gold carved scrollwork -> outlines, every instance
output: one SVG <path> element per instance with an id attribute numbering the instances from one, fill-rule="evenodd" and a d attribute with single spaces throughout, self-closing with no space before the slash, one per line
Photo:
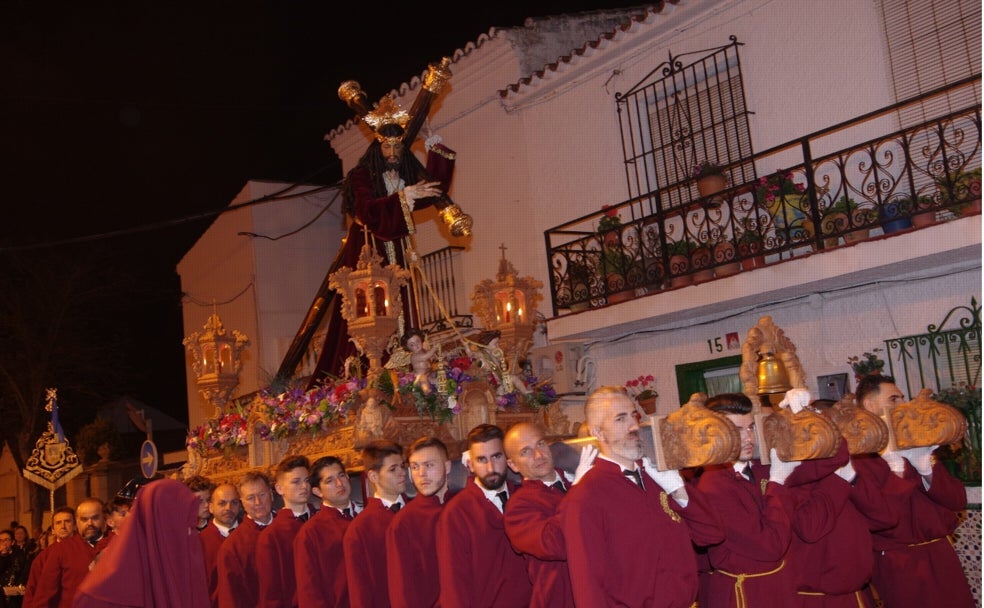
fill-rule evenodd
<path id="1" fill-rule="evenodd" d="M 779 458 L 784 461 L 798 461 L 831 457 L 836 454 L 840 444 L 841 435 L 834 423 L 824 416 L 808 409 L 804 409 L 794 415 L 788 408 L 782 408 L 764 418 L 764 432 L 766 447 L 775 448 Z"/>
<path id="2" fill-rule="evenodd" d="M 659 420 L 659 434 L 666 468 L 671 469 L 718 464 L 736 460 L 740 452 L 741 440 L 738 430 L 725 416 L 694 403 L 687 403 L 679 409 Z"/>
<path id="3" fill-rule="evenodd" d="M 878 453 L 888 445 L 889 435 L 887 426 L 881 418 L 863 408 L 857 407 L 854 403 L 853 396 L 848 395 L 838 403 L 823 412 L 833 423 L 843 437 L 847 440 L 849 453 L 853 455 L 859 454 Z"/>
<path id="4" fill-rule="evenodd" d="M 889 414 L 890 422 L 894 436 L 896 447 L 900 449 L 955 443 L 963 438 L 967 430 L 967 419 L 961 412 L 952 406 L 931 399 L 932 391 L 924 387 L 913 401 L 893 407 Z"/>

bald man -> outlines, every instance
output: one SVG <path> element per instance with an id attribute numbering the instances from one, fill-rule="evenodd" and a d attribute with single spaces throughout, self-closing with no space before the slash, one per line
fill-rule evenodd
<path id="1" fill-rule="evenodd" d="M 561 501 L 558 514 L 567 550 L 568 565 L 575 603 L 579 606 L 628 606 L 683 607 L 694 605 L 698 590 L 697 565 L 692 543 L 707 545 L 723 542 L 724 534 L 720 522 L 699 496 L 689 496 L 678 471 L 657 472 L 654 467 L 643 466 L 643 448 L 635 415 L 635 404 L 622 387 L 605 386 L 593 391 L 585 405 L 586 423 L 600 450 L 591 468 Z"/>
<path id="2" fill-rule="evenodd" d="M 562 470 L 555 467 L 553 456 L 542 427 L 530 422 L 520 422 L 511 427 L 505 435 L 504 446 L 508 467 L 523 477 L 523 481 L 513 494 L 503 515 L 506 534 L 515 550 L 524 555 L 528 574 L 533 586 L 530 608 L 554 607 L 558 608 L 573 607 L 574 603 L 566 560 L 567 556 L 562 533 L 556 514 L 561 501 L 572 486 L 573 478 L 567 479 Z M 587 449 L 592 460 L 597 451 L 590 445 Z"/>

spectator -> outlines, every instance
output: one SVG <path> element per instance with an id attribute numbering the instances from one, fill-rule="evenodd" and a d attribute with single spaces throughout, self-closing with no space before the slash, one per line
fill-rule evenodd
<path id="1" fill-rule="evenodd" d="M 273 489 L 270 480 L 260 471 L 248 471 L 238 481 L 237 490 L 247 515 L 237 529 L 236 534 L 230 536 L 220 547 L 217 559 L 218 585 L 217 589 L 220 608 L 254 607 L 259 605 L 259 589 L 256 554 L 257 543 L 261 532 L 273 522 L 272 508 L 273 500 Z"/>

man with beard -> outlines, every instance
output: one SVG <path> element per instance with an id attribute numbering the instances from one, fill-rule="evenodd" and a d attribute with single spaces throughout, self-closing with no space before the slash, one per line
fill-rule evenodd
<path id="1" fill-rule="evenodd" d="M 408 503 L 404 494 L 407 482 L 406 465 L 402 447 L 390 440 L 374 440 L 361 449 L 366 476 L 374 490 L 374 496 L 366 502 L 364 510 L 349 526 L 344 535 L 343 543 L 350 600 L 352 605 L 362 608 L 389 607 L 386 547 L 386 531 L 397 513 Z"/>
<path id="2" fill-rule="evenodd" d="M 389 577 L 389 601 L 394 608 L 428 607 L 436 605 L 439 595 L 438 557 L 435 541 L 435 530 L 438 518 L 449 497 L 448 479 L 451 469 L 451 463 L 446 445 L 438 437 L 424 436 L 414 441 L 408 449 L 408 459 L 411 477 L 417 493 L 416 497 L 394 517 L 386 533 L 387 570 Z"/>
<path id="3" fill-rule="evenodd" d="M 555 468 L 553 455 L 541 427 L 531 422 L 521 422 L 512 426 L 505 435 L 504 446 L 508 466 L 523 477 L 523 481 L 510 500 L 504 516 L 505 532 L 514 549 L 524 555 L 530 580 L 533 586 L 530 608 L 552 607 L 559 608 L 573 606 L 573 598 L 566 560 L 566 550 L 556 513 L 561 501 L 573 484 L 590 466 L 598 451 L 592 446 L 583 447 L 580 463 L 575 476 L 568 479 L 560 469 Z"/>
<path id="4" fill-rule="evenodd" d="M 465 487 L 444 509 L 438 519 L 436 530 L 441 606 L 468 606 L 511 607 L 528 605 L 531 595 L 531 587 L 523 558 L 514 551 L 504 531 L 503 512 L 510 495 L 516 488 L 506 480 L 506 458 L 503 448 L 503 430 L 490 424 L 480 424 L 468 433 L 468 466 L 472 475 Z"/>
<path id="5" fill-rule="evenodd" d="M 351 482 L 341 460 L 333 456 L 324 456 L 313 462 L 311 478 L 312 492 L 322 500 L 322 507 L 300 531 L 294 541 L 295 573 L 299 608 L 346 608 L 350 606 L 343 549 L 344 534 L 359 509 L 351 499 Z"/>
<path id="6" fill-rule="evenodd" d="M 223 483 L 218 485 L 212 490 L 208 507 L 211 517 L 210 523 L 200 533 L 200 539 L 202 544 L 209 595 L 213 607 L 218 607 L 218 574 L 217 570 L 218 552 L 232 530 L 237 527 L 241 509 L 241 505 L 236 487 L 229 483 Z"/>
<path id="7" fill-rule="evenodd" d="M 238 480 L 237 488 L 246 516 L 234 535 L 230 536 L 221 546 L 217 557 L 218 591 L 219 607 L 224 608 L 254 607 L 259 605 L 259 590 L 257 568 L 256 549 L 261 531 L 273 522 L 272 506 L 273 502 L 273 487 L 267 476 L 258 471 L 248 471 Z"/>
<path id="8" fill-rule="evenodd" d="M 51 528 L 52 538 L 51 544 L 41 550 L 32 562 L 25 591 L 25 598 L 35 594 L 46 559 L 52 553 L 47 550 L 75 534 L 76 530 L 75 516 L 75 510 L 67 506 L 61 506 L 53 512 Z"/>
<path id="9" fill-rule="evenodd" d="M 30 596 L 24 598 L 24 605 L 33 608 L 69 608 L 72 603 L 77 587 L 88 573 L 97 556 L 108 544 L 111 537 L 105 534 L 104 504 L 100 498 L 90 497 L 80 502 L 76 508 L 76 528 L 80 533 L 50 547 L 40 574 L 37 587 Z"/>
<path id="10" fill-rule="evenodd" d="M 567 494 L 560 504 L 558 515 L 567 548 L 568 565 L 576 606 L 615 606 L 687 607 L 694 603 L 698 588 L 696 559 L 692 544 L 707 545 L 724 541 L 724 533 L 715 515 L 698 496 L 690 495 L 678 471 L 659 472 L 645 462 L 635 411 L 635 403 L 621 386 L 602 386 L 589 395 L 585 405 L 585 421 L 600 450 L 591 468 Z"/>
<path id="11" fill-rule="evenodd" d="M 288 455 L 276 466 L 275 489 L 284 500 L 284 507 L 278 511 L 272 524 L 260 535 L 256 545 L 257 556 L 256 560 L 257 574 L 259 581 L 259 606 L 266 608 L 290 608 L 297 605 L 296 580 L 295 576 L 293 543 L 302 526 L 311 517 L 308 502 L 311 491 L 309 461 L 306 456 Z"/>
<path id="12" fill-rule="evenodd" d="M 727 535 L 726 541 L 707 548 L 710 571 L 702 575 L 700 604 L 712 608 L 730 608 L 752 605 L 767 608 L 787 608 L 794 603 L 795 588 L 792 570 L 785 561 L 792 534 L 790 516 L 791 496 L 783 484 L 800 463 L 778 461 L 773 448 L 771 465 L 763 465 L 753 458 L 757 446 L 752 402 L 743 393 L 725 393 L 709 398 L 704 406 L 727 417 L 740 432 L 741 446 L 738 461 L 706 467 L 691 494 L 699 494 L 716 506 Z"/>

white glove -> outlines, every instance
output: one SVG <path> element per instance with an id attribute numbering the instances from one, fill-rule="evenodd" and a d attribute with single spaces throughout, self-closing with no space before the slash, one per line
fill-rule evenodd
<path id="1" fill-rule="evenodd" d="M 887 449 L 882 451 L 880 455 L 882 459 L 886 461 L 891 471 L 897 474 L 901 475 L 905 468 L 905 463 L 901 454 L 899 451 L 891 451 Z"/>
<path id="2" fill-rule="evenodd" d="M 910 462 L 913 467 L 920 475 L 925 476 L 932 474 L 933 464 L 932 453 L 940 446 L 936 445 L 912 448 L 901 450 L 897 453 Z"/>
<path id="3" fill-rule="evenodd" d="M 856 476 L 856 472 L 850 460 L 846 464 L 836 470 L 834 473 L 846 481 L 850 483 L 853 481 Z"/>
<path id="4" fill-rule="evenodd" d="M 441 135 L 434 133 L 426 138 L 424 142 L 425 150 L 429 151 L 435 146 L 439 144 L 443 143 L 443 139 Z"/>
<path id="5" fill-rule="evenodd" d="M 574 473 L 574 479 L 571 485 L 576 485 L 591 468 L 592 468 L 593 462 L 598 453 L 598 449 L 593 445 L 589 444 L 582 447 L 578 465 Z"/>
<path id="6" fill-rule="evenodd" d="M 800 461 L 792 461 L 786 462 L 779 459 L 776 449 L 772 448 L 770 451 L 771 462 L 770 471 L 770 476 L 769 480 L 776 483 L 783 484 L 788 478 L 800 463 Z"/>
<path id="7" fill-rule="evenodd" d="M 464 466 L 466 470 L 471 471 L 470 466 L 470 454 L 469 450 L 464 450 L 461 455 L 461 462 L 463 466 Z"/>
<path id="8" fill-rule="evenodd" d="M 648 475 L 668 494 L 671 494 L 685 485 L 683 480 L 678 470 L 672 469 L 665 471 L 658 471 L 655 465 L 647 457 L 642 458 L 643 467 Z"/>
<path id="9" fill-rule="evenodd" d="M 810 404 L 811 398 L 809 391 L 805 389 L 795 388 L 786 392 L 785 396 L 778 407 L 787 407 L 791 410 L 793 414 L 797 414 L 804 408 Z"/>

